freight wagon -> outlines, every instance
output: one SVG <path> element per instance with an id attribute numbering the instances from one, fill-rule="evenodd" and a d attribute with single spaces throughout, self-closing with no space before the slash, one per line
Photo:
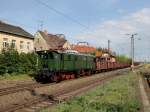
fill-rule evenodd
<path id="1" fill-rule="evenodd" d="M 99 73 L 100 72 L 113 70 L 118 69 L 125 68 L 130 66 L 130 63 L 126 63 L 128 62 L 124 63 L 114 62 L 107 61 L 103 58 L 99 57 L 95 57 L 96 62 L 95 60 L 96 68 L 96 72 Z"/>

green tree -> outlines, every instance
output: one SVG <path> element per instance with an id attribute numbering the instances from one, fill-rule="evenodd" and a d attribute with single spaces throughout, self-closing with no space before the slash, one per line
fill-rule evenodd
<path id="1" fill-rule="evenodd" d="M 117 55 L 116 58 L 117 61 L 120 62 L 124 62 L 131 63 L 131 59 L 128 57 L 124 55 Z"/>

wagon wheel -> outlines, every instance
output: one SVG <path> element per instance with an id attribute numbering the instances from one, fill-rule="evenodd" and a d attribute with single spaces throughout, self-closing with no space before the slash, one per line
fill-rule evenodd
<path id="1" fill-rule="evenodd" d="M 66 80 L 69 80 L 70 79 L 70 75 L 66 75 Z"/>
<path id="2" fill-rule="evenodd" d="M 51 77 L 52 82 L 58 82 L 59 80 L 58 81 L 58 76 L 55 74 L 54 73 Z"/>
<path id="3" fill-rule="evenodd" d="M 73 73 L 71 76 L 71 79 L 74 79 L 75 77 L 75 75 Z"/>
<path id="4" fill-rule="evenodd" d="M 91 71 L 88 71 L 88 76 L 90 76 L 91 75 Z"/>

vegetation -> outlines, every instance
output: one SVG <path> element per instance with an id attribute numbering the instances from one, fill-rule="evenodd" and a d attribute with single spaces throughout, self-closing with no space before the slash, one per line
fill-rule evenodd
<path id="1" fill-rule="evenodd" d="M 142 76 L 149 75 L 150 73 L 150 64 L 143 64 L 140 68 L 139 67 L 137 71 L 136 69 L 137 74 L 142 75 Z"/>
<path id="2" fill-rule="evenodd" d="M 124 55 L 117 55 L 116 58 L 117 61 L 120 62 L 126 62 L 131 63 L 131 59 L 128 57 Z"/>
<path id="3" fill-rule="evenodd" d="M 19 54 L 15 49 L 9 48 L 7 49 L 3 49 L 0 55 L 0 75 L 4 75 L 3 76 L 7 74 L 11 75 L 18 74 L 22 74 L 31 73 L 35 71 L 36 71 L 36 63 L 37 55 L 33 53 L 29 53 L 25 54 L 26 53 L 21 53 Z"/>
<path id="4" fill-rule="evenodd" d="M 14 73 L 10 74 L 7 73 L 3 75 L 0 75 L 0 80 L 7 81 L 12 81 L 25 80 L 32 80 L 32 76 L 31 78 L 30 74 L 18 74 Z"/>
<path id="5" fill-rule="evenodd" d="M 138 94 L 136 93 L 140 93 L 137 90 L 137 79 L 136 75 L 130 74 L 129 75 L 123 76 L 116 78 L 100 87 L 98 87 L 80 96 L 74 98 L 65 102 L 61 103 L 54 107 L 42 110 L 41 112 L 139 112 L 140 110 L 140 102 L 138 98 Z"/>

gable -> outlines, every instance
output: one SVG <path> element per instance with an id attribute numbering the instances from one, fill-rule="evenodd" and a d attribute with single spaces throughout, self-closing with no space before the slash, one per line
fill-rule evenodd
<path id="1" fill-rule="evenodd" d="M 39 31 L 39 32 L 42 37 L 46 42 L 49 47 L 49 49 L 56 49 L 63 48 L 63 45 L 68 41 L 66 39 L 58 36 L 57 35 L 47 34 L 41 31 Z"/>
<path id="2" fill-rule="evenodd" d="M 39 32 L 38 31 L 35 35 L 34 42 L 34 47 L 35 47 L 37 51 L 42 50 L 48 50 L 49 48 L 48 44 L 47 43 L 44 38 L 43 38 Z"/>

